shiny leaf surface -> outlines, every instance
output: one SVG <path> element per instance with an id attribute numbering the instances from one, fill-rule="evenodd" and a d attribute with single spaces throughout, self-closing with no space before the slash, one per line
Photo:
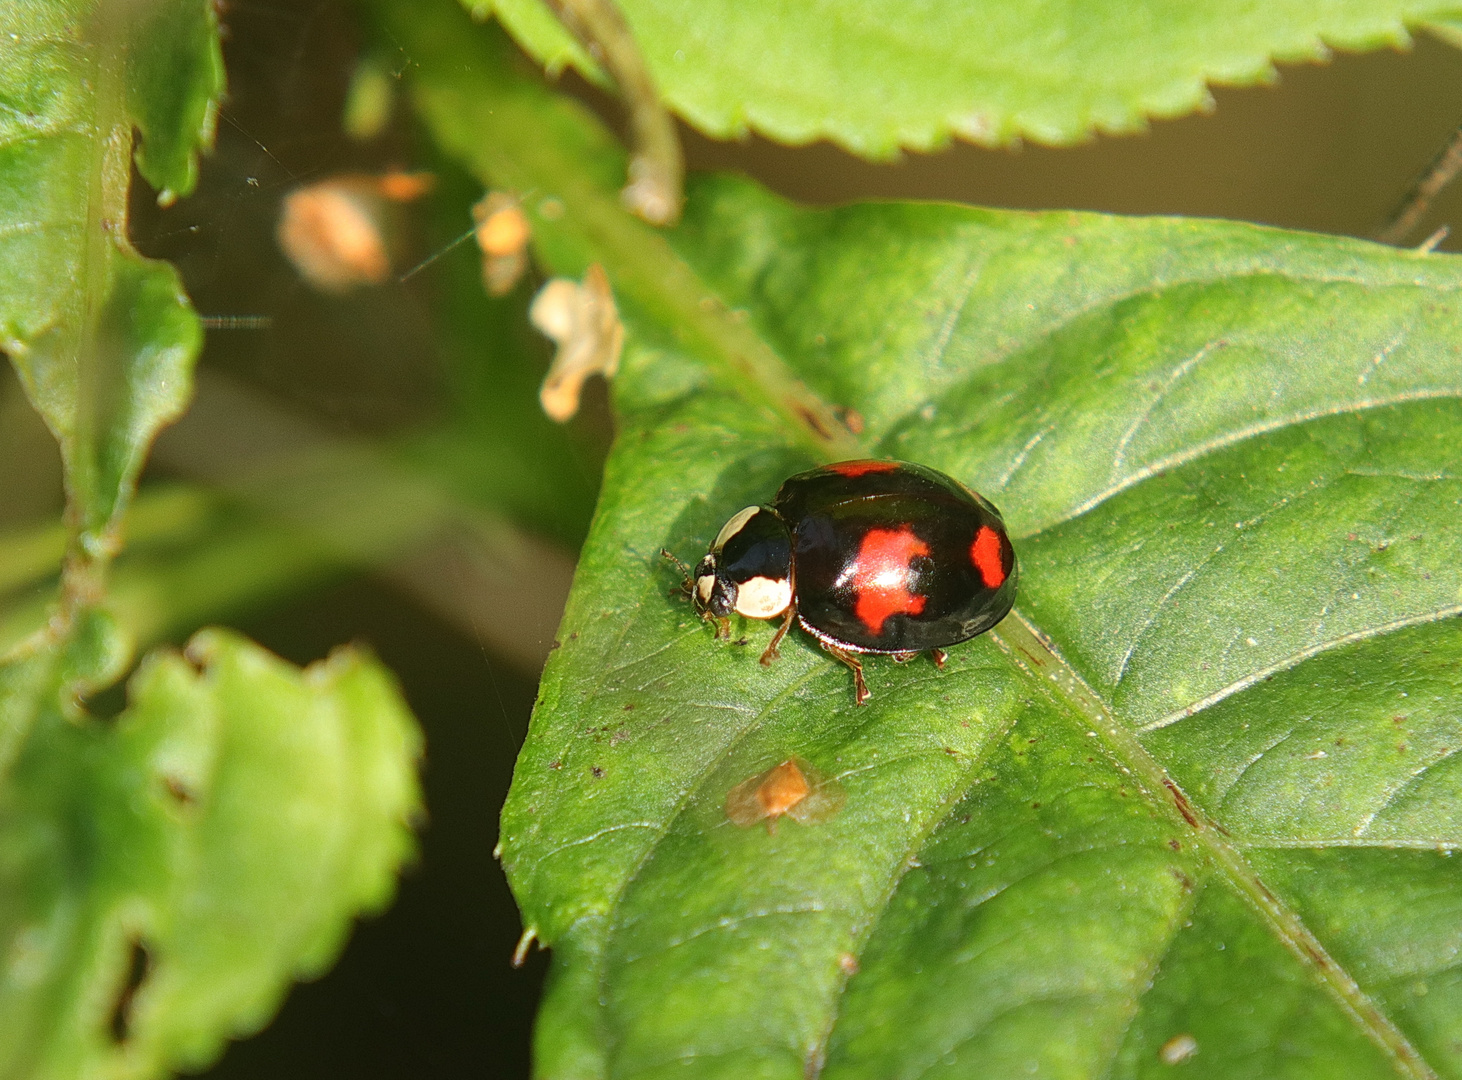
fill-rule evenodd
<path id="1" fill-rule="evenodd" d="M 542 1075 L 836 1077 L 1162 1074 L 1175 1058 L 1199 1076 L 1462 1076 L 1454 1019 L 1462 1010 L 1456 929 L 1461 681 L 1462 542 L 1454 525 L 1462 496 L 1462 275 L 1453 259 L 1233 224 L 890 205 L 799 211 L 740 181 L 708 180 L 695 187 L 675 249 L 828 399 L 859 411 L 870 451 L 940 467 L 985 494 L 1004 510 L 1023 562 L 1018 612 L 1057 652 L 1043 656 L 1018 622 L 952 651 L 948 668 L 868 662 L 872 702 L 855 708 L 847 671 L 797 633 L 770 670 L 756 662 L 772 628 L 746 622 L 723 644 L 669 590 L 678 582 L 657 549 L 698 557 L 727 517 L 809 462 L 782 430 L 707 377 L 692 383 L 665 327 L 635 324 L 615 394 L 623 428 L 504 818 L 504 859 L 531 927 L 555 949 L 557 975 L 538 1030 Z M 843 785 L 846 807 L 824 824 L 741 830 L 725 819 L 724 798 L 734 785 L 795 754 Z"/>

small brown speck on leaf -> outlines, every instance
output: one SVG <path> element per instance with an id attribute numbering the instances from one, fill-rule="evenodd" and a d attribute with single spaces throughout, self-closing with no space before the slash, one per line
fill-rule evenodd
<path id="1" fill-rule="evenodd" d="M 186 783 L 178 778 L 170 775 L 165 775 L 162 780 L 163 785 L 168 794 L 179 804 L 185 806 L 192 806 L 196 801 L 196 796 Z"/>
<path id="2" fill-rule="evenodd" d="M 802 759 L 793 757 L 738 784 L 728 792 L 725 802 L 726 816 L 737 825 L 747 828 L 766 819 L 768 834 L 775 834 L 778 819 L 785 815 L 804 825 L 818 824 L 834 816 L 845 802 L 845 794 L 841 786 L 826 778 Z"/>

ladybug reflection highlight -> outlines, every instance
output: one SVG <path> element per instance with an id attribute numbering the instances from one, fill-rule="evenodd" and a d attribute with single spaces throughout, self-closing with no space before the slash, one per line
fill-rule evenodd
<path id="1" fill-rule="evenodd" d="M 854 459 L 794 475 L 782 485 L 771 505 L 748 506 L 728 520 L 685 584 L 699 614 L 717 625 L 717 638 L 729 637 L 729 616 L 783 620 L 760 661 L 769 664 L 794 620 L 829 653 L 853 670 L 857 704 L 869 698 L 859 654 L 883 654 L 903 663 L 928 650 L 942 667 L 945 649 L 993 628 L 1013 607 L 1018 573 L 1016 557 L 999 511 L 990 502 L 941 472 L 908 462 Z"/>

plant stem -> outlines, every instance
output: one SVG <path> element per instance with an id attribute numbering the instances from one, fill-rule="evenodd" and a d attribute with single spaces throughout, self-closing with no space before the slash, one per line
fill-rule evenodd
<path id="1" fill-rule="evenodd" d="M 188 486 L 153 487 L 134 501 L 129 510 L 126 527 L 127 540 L 134 546 L 175 543 L 197 533 L 219 506 L 220 500 L 210 493 Z M 64 522 L 53 521 L 46 524 L 0 535 L 0 595 L 53 577 L 65 556 L 68 537 Z"/>
<path id="2" fill-rule="evenodd" d="M 1385 226 L 1376 232 L 1375 239 L 1383 243 L 1400 244 L 1416 228 L 1428 211 L 1437 195 L 1462 171 L 1462 125 L 1451 134 L 1447 143 L 1408 192 Z"/>
<path id="3" fill-rule="evenodd" d="M 626 206 L 648 222 L 658 225 L 673 224 L 679 217 L 683 200 L 683 156 L 675 125 L 664 105 L 629 26 L 612 0 L 548 0 L 566 28 L 578 38 L 594 59 L 604 64 L 619 86 L 629 113 L 633 153 L 628 168 L 630 181 L 621 196 Z"/>
<path id="4" fill-rule="evenodd" d="M 796 377 L 787 363 L 745 322 L 739 320 L 660 234 L 626 212 L 607 185 L 622 173 L 623 154 L 595 118 L 583 108 L 513 70 L 519 59 L 498 29 L 473 25 L 454 0 L 435 0 L 409 6 L 380 0 L 373 6 L 386 36 L 401 50 L 417 106 L 444 150 L 463 161 L 487 186 L 533 193 L 540 211 L 534 223 L 536 252 L 555 274 L 578 278 L 593 261 L 605 266 L 617 295 L 657 324 L 675 332 L 677 344 L 725 374 L 747 401 L 766 407 L 813 457 L 824 462 L 862 455 L 862 445 L 824 401 Z M 544 215 L 544 206 L 554 206 L 554 215 Z"/>
<path id="5" fill-rule="evenodd" d="M 114 520 L 97 518 L 101 413 L 110 386 L 99 325 L 111 290 L 117 236 L 126 237 L 131 155 L 131 129 L 124 114 L 126 47 L 125 11 L 120 0 L 102 0 L 87 26 L 85 46 L 94 55 L 93 108 L 94 113 L 86 213 L 81 255 L 82 283 L 57 350 L 74 370 L 76 395 L 69 430 L 56 430 L 65 461 L 66 520 L 69 536 L 61 573 L 62 589 L 58 615 L 50 623 L 50 632 L 59 639 L 69 633 L 81 611 L 99 602 L 104 594 L 107 565 L 114 551 Z"/>

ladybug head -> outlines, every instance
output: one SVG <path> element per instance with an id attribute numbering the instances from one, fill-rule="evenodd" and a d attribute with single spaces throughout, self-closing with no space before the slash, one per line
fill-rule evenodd
<path id="1" fill-rule="evenodd" d="M 694 601 L 698 611 L 719 618 L 729 616 L 735 609 L 738 589 L 736 583 L 717 571 L 717 561 L 715 553 L 708 553 L 696 567 L 694 582 Z"/>
<path id="2" fill-rule="evenodd" d="M 752 506 L 744 509 L 732 517 L 721 530 L 710 550 L 697 566 L 694 581 L 694 598 L 697 608 L 703 614 L 722 619 L 734 613 L 750 618 L 767 619 L 782 615 L 792 603 L 791 538 L 784 521 L 774 509 Z"/>

